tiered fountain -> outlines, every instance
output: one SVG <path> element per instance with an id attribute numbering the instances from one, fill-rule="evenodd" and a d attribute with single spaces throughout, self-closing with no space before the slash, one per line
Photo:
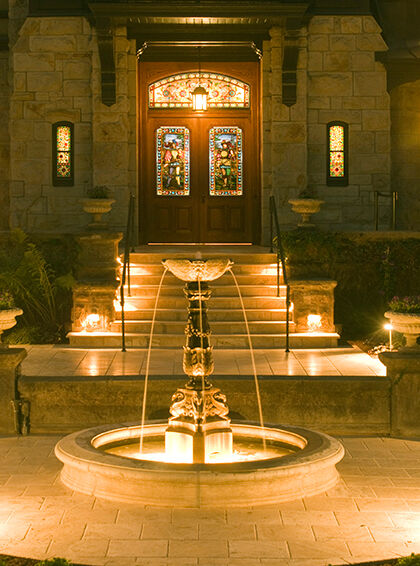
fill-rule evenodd
<path id="1" fill-rule="evenodd" d="M 101 497 L 145 504 L 203 507 L 226 506 L 245 506 L 278 502 L 315 494 L 330 488 L 336 483 L 338 476 L 335 465 L 344 456 L 344 449 L 338 441 L 324 434 L 296 427 L 271 425 L 264 427 L 255 423 L 231 423 L 226 398 L 208 379 L 214 368 L 206 304 L 211 295 L 208 283 L 222 276 L 233 264 L 227 259 L 196 260 L 173 259 L 162 262 L 175 276 L 186 282 L 184 290 L 189 303 L 183 366 L 190 381 L 173 394 L 169 422 L 140 425 L 113 426 L 107 425 L 74 433 L 63 438 L 56 446 L 56 455 L 64 464 L 60 477 L 66 486 L 81 492 Z"/>

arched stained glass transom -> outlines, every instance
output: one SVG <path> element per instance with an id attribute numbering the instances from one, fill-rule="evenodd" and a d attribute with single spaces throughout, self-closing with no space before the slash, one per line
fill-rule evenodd
<path id="1" fill-rule="evenodd" d="M 192 92 L 199 85 L 204 87 L 208 93 L 208 99 L 207 104 L 209 108 L 249 108 L 250 102 L 250 86 L 246 83 L 234 78 L 224 75 L 216 73 L 200 72 L 193 72 L 191 73 L 181 73 L 164 78 L 149 85 L 148 93 L 149 105 L 150 108 L 192 108 Z"/>

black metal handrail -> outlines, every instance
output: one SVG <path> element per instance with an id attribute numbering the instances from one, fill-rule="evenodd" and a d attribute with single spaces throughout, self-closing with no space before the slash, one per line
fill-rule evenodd
<path id="1" fill-rule="evenodd" d="M 134 233 L 134 202 L 135 198 L 133 194 L 130 194 L 128 207 L 127 220 L 124 243 L 123 265 L 120 286 L 121 323 L 122 352 L 126 352 L 125 335 L 125 294 L 124 289 L 127 281 L 128 292 L 128 296 L 131 296 L 130 273 L 130 250 L 132 248 Z"/>
<path id="2" fill-rule="evenodd" d="M 270 219 L 270 249 L 273 253 L 273 245 L 275 242 L 277 255 L 277 296 L 280 296 L 280 264 L 281 264 L 283 276 L 283 281 L 286 288 L 286 344 L 285 351 L 289 353 L 289 322 L 290 300 L 290 288 L 287 275 L 285 258 L 277 212 L 274 195 L 271 195 L 269 199 Z M 275 229 L 275 235 L 273 238 L 273 229 Z"/>
<path id="3" fill-rule="evenodd" d="M 379 197 L 392 198 L 392 215 L 390 221 L 390 229 L 395 231 L 396 227 L 396 207 L 398 199 L 398 192 L 394 191 L 390 192 L 386 192 L 374 191 L 374 213 L 375 231 L 378 231 L 379 221 Z"/>

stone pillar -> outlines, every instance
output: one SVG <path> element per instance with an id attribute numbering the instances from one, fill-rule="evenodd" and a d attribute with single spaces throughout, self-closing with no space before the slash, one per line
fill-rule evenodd
<path id="1" fill-rule="evenodd" d="M 417 351 L 413 349 L 394 352 L 386 352 L 379 354 L 379 358 L 387 368 L 387 375 L 390 379 L 391 385 L 390 398 L 390 431 L 392 436 L 412 436 L 416 437 L 420 436 L 420 347 Z"/>
<path id="2" fill-rule="evenodd" d="M 90 330 L 106 330 L 108 326 L 115 318 L 114 301 L 119 283 L 118 272 L 119 264 L 117 260 L 118 254 L 118 244 L 122 237 L 122 233 L 108 233 L 104 232 L 84 234 L 78 237 L 78 241 L 81 248 L 80 259 L 80 264 L 77 275 L 78 282 L 73 290 L 72 330 L 77 332 L 86 328 L 86 318 L 90 315 L 97 315 L 96 320 L 92 320 L 93 326 Z"/>
<path id="3" fill-rule="evenodd" d="M 17 388 L 17 380 L 20 374 L 20 364 L 27 355 L 25 348 L 0 348 L 0 434 L 13 434 L 20 429 L 20 425 L 16 426 L 15 421 L 13 405 L 13 401 L 18 400 L 19 396 Z"/>
<path id="4" fill-rule="evenodd" d="M 307 332 L 311 331 L 311 327 L 308 323 L 308 315 L 320 315 L 318 332 L 335 332 L 334 317 L 334 289 L 338 283 L 334 280 L 322 279 L 319 280 L 298 280 L 290 281 L 291 299 L 294 306 L 293 315 L 293 319 L 296 325 L 296 332 Z M 317 330 L 313 326 L 312 330 Z"/>

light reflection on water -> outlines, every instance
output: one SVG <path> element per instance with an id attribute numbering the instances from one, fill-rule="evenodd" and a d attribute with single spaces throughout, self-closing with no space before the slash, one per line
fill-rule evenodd
<path id="1" fill-rule="evenodd" d="M 263 460 L 282 457 L 295 452 L 297 450 L 292 447 L 289 448 L 279 444 L 267 444 L 264 450 L 261 442 L 254 441 L 251 439 L 234 439 L 233 448 L 233 453 L 229 455 L 218 453 L 211 454 L 209 458 L 209 463 L 234 463 L 239 462 Z M 164 445 L 164 440 L 161 438 L 157 439 L 145 439 L 145 443 L 143 449 L 143 453 L 140 455 L 138 443 L 134 443 L 126 444 L 104 448 L 105 452 L 123 457 L 132 459 L 172 463 L 182 463 L 182 459 L 171 459 L 165 454 Z"/>

